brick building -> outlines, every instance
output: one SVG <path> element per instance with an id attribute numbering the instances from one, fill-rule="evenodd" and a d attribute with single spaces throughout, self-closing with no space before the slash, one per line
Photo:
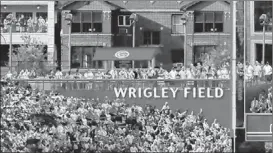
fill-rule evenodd
<path id="1" fill-rule="evenodd" d="M 126 63 L 134 67 L 141 67 L 156 66 L 161 62 L 168 70 L 173 63 L 181 62 L 187 65 L 193 63 L 199 62 L 200 56 L 206 53 L 214 54 L 216 46 L 231 50 L 231 32 L 230 3 L 226 2 L 210 1 L 206 2 L 174 1 L 94 1 L 86 2 L 76 1 L 67 3 L 62 6 L 62 30 L 61 34 L 62 44 L 62 65 L 63 69 L 78 68 L 86 69 L 87 68 L 97 68 L 102 69 L 114 66 L 118 68 L 120 63 Z M 69 27 L 68 23 L 65 19 L 65 14 L 69 12 L 73 14 L 73 20 L 71 26 L 71 53 L 69 53 L 68 43 L 69 31 Z M 133 40 L 133 26 L 129 16 L 134 13 L 138 15 L 135 24 L 135 48 L 132 48 Z M 119 51 L 124 51 L 129 52 L 125 59 L 119 59 L 113 56 Z M 186 25 L 181 19 L 186 14 Z M 186 36 L 187 41 L 184 42 Z"/>
<path id="2" fill-rule="evenodd" d="M 246 61 L 248 61 L 253 64 L 254 64 L 255 61 L 259 61 L 261 63 L 263 55 L 265 58 L 265 62 L 269 61 L 268 62 L 272 65 L 272 1 L 245 1 L 245 32 L 245 44 L 246 42 L 245 51 Z M 266 14 L 269 18 L 270 22 L 269 22 L 268 26 L 265 27 L 265 55 L 262 54 L 263 36 L 263 28 L 260 24 L 259 18 L 262 14 Z"/>
<path id="3" fill-rule="evenodd" d="M 53 59 L 55 48 L 54 36 L 55 32 L 55 1 L 35 1 L 37 2 L 31 1 L 1 1 L 1 14 L 0 18 L 1 26 L 1 66 L 8 66 L 9 56 L 8 57 L 9 50 L 10 38 L 10 34 L 8 29 L 8 25 L 6 23 L 6 15 L 11 14 L 19 21 L 20 17 L 24 16 L 24 23 L 22 22 L 23 26 L 22 27 L 18 21 L 12 25 L 12 42 L 13 48 L 17 46 L 24 43 L 24 42 L 21 36 L 28 35 L 32 38 L 34 38 L 39 41 L 45 44 L 47 50 L 48 56 L 49 61 L 53 62 Z M 30 21 L 37 24 L 30 26 Z M 46 23 L 41 26 L 40 21 Z"/>

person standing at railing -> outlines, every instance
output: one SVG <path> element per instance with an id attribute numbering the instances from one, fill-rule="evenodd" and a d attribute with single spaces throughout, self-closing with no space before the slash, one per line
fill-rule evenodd
<path id="1" fill-rule="evenodd" d="M 36 32 L 42 33 L 43 31 L 43 29 L 46 23 L 42 16 L 40 16 L 38 20 L 38 31 Z"/>
<path id="2" fill-rule="evenodd" d="M 29 75 L 29 78 L 36 78 L 37 76 L 37 75 L 34 69 L 32 70 L 31 71 Z"/>
<path id="3" fill-rule="evenodd" d="M 169 79 L 176 79 L 177 74 L 176 67 L 173 67 L 169 73 Z"/>
<path id="4" fill-rule="evenodd" d="M 128 77 L 128 75 L 124 68 L 122 68 L 119 73 L 119 78 L 122 79 L 127 79 Z"/>
<path id="5" fill-rule="evenodd" d="M 30 18 L 27 20 L 27 32 L 31 33 L 32 32 L 34 31 L 33 26 L 33 21 L 32 17 L 28 17 Z"/>
<path id="6" fill-rule="evenodd" d="M 12 79 L 12 74 L 10 70 L 9 70 L 6 75 L 7 80 L 8 79 Z"/>
<path id="7" fill-rule="evenodd" d="M 128 72 L 129 79 L 135 79 L 135 74 L 133 70 L 134 69 L 129 69 Z"/>
<path id="8" fill-rule="evenodd" d="M 8 27 L 8 25 L 9 21 L 5 18 L 3 22 L 4 25 L 3 30 L 4 33 L 8 32 L 9 25 Z"/>
<path id="9" fill-rule="evenodd" d="M 147 73 L 148 75 L 148 79 L 152 79 L 156 74 L 155 70 L 151 67 L 150 66 Z"/>
<path id="10" fill-rule="evenodd" d="M 82 79 L 82 76 L 80 72 L 79 73 L 79 69 L 77 69 L 75 74 L 73 75 L 74 79 Z M 76 89 L 78 90 L 81 89 L 81 84 L 83 83 L 79 82 L 75 82 L 74 86 L 75 85 L 74 87 L 73 85 L 73 89 L 77 88 Z"/>
<path id="11" fill-rule="evenodd" d="M 262 71 L 261 73 L 262 69 L 259 62 L 257 61 L 256 61 L 254 66 L 253 69 L 253 73 L 254 77 L 253 80 L 255 85 L 258 84 L 259 84 L 260 79 L 261 75 Z"/>
<path id="12" fill-rule="evenodd" d="M 25 79 L 29 79 L 30 72 L 26 69 L 23 74 L 23 78 Z"/>
<path id="13" fill-rule="evenodd" d="M 252 81 L 253 77 L 254 69 L 249 63 L 250 62 L 246 62 L 245 73 L 245 80 L 248 84 L 249 83 Z"/>
<path id="14" fill-rule="evenodd" d="M 87 80 L 91 79 L 89 80 L 94 79 L 94 75 L 90 69 L 88 69 L 84 74 L 84 78 L 89 79 Z M 92 82 L 88 82 L 87 85 L 87 89 L 89 89 L 87 90 L 92 89 L 92 85 L 93 83 Z"/>
<path id="15" fill-rule="evenodd" d="M 35 32 L 37 32 L 39 28 L 38 27 L 38 17 L 36 16 L 33 20 L 33 32 L 37 33 Z"/>
<path id="16" fill-rule="evenodd" d="M 20 25 L 20 32 L 22 32 L 20 33 L 25 32 L 26 20 L 23 14 L 22 13 L 18 21 Z"/>
<path id="17" fill-rule="evenodd" d="M 269 64 L 269 62 L 266 62 L 266 64 L 263 68 L 265 79 L 265 80 L 267 83 L 271 83 L 272 79 L 272 68 Z"/>

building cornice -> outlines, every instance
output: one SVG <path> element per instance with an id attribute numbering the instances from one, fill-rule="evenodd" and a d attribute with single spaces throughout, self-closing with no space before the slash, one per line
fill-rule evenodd
<path id="1" fill-rule="evenodd" d="M 133 12 L 137 13 L 140 12 L 138 13 L 144 12 L 142 13 L 147 12 L 163 12 L 161 13 L 168 12 L 183 12 L 179 9 L 122 9 L 119 11 L 124 12 Z"/>
<path id="2" fill-rule="evenodd" d="M 50 1 L 1 1 L 1 5 L 48 5 L 48 2 Z"/>

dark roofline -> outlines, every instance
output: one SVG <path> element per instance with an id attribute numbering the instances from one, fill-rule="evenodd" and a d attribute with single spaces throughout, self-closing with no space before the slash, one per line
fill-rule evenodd
<path id="1" fill-rule="evenodd" d="M 63 9 L 69 5 L 70 5 L 76 2 L 87 2 L 91 3 L 93 1 L 69 1 L 65 3 L 58 9 Z M 102 2 L 109 5 L 111 8 L 112 10 L 113 8 L 116 9 L 120 8 L 120 7 L 116 5 L 111 3 L 112 2 L 104 1 L 100 1 L 98 2 Z"/>
<path id="2" fill-rule="evenodd" d="M 190 3 L 181 7 L 180 10 L 185 10 L 189 9 L 189 8 L 194 6 L 195 5 L 199 3 L 203 2 L 205 1 L 194 1 Z M 219 2 L 224 2 L 228 4 L 230 4 L 230 1 L 221 1 Z"/>

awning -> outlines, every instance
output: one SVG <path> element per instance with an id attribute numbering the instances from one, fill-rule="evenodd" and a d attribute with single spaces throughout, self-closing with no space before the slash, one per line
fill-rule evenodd
<path id="1" fill-rule="evenodd" d="M 157 48 L 153 47 L 146 47 L 128 48 L 112 48 L 108 47 L 110 48 L 97 48 L 93 60 L 113 61 L 128 60 L 136 60 L 134 61 L 141 60 L 149 60 L 153 59 L 156 55 L 156 54 L 160 53 L 160 49 L 158 46 Z"/>

